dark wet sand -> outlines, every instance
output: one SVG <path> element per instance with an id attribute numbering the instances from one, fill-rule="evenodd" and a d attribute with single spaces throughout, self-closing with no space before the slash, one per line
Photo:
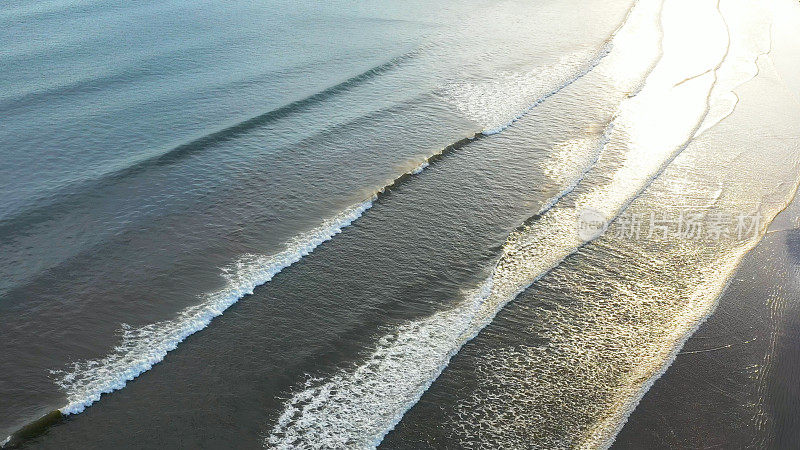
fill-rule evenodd
<path id="1" fill-rule="evenodd" d="M 612 448 L 620 449 L 637 448 L 800 448 L 800 230 L 798 226 L 800 215 L 800 201 L 796 199 L 770 226 L 770 231 L 759 245 L 746 256 L 720 300 L 716 311 L 688 341 L 672 365 L 643 398 L 618 436 Z"/>

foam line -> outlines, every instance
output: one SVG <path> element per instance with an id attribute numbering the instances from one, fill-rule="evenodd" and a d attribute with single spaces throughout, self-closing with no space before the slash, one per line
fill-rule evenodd
<path id="1" fill-rule="evenodd" d="M 561 91 L 593 70 L 611 51 L 613 47 L 613 43 L 608 39 L 604 44 L 596 56 L 589 61 L 581 70 L 551 90 L 545 93 L 534 101 L 531 105 L 521 111 L 510 120 L 504 124 L 491 128 L 483 130 L 481 134 L 488 135 L 493 135 L 501 132 L 523 117 L 529 112 L 550 97 Z"/>
<path id="2" fill-rule="evenodd" d="M 381 188 L 367 200 L 349 207 L 310 231 L 297 236 L 287 243 L 283 251 L 270 255 L 245 255 L 230 267 L 222 269 L 227 282 L 223 289 L 207 294 L 202 303 L 188 307 L 180 312 L 176 318 L 135 328 L 122 324 L 122 341 L 110 354 L 100 359 L 75 362 L 70 368 L 50 371 L 56 377 L 56 384 L 67 393 L 67 404 L 58 409 L 63 415 L 77 414 L 101 398 L 102 394 L 121 389 L 130 381 L 148 370 L 161 361 L 187 337 L 208 326 L 210 322 L 243 297 L 253 293 L 255 288 L 268 282 L 283 269 L 297 262 L 363 215 L 383 193 L 393 189 L 448 154 L 481 137 L 478 133 L 457 141 L 425 159 L 414 169 L 398 177 L 391 183 Z"/>
<path id="3" fill-rule="evenodd" d="M 455 308 L 437 313 L 428 318 L 407 323 L 380 340 L 376 349 L 367 360 L 352 371 L 341 371 L 322 384 L 309 384 L 290 398 L 264 445 L 271 448 L 288 449 L 300 444 L 321 448 L 346 445 L 369 449 L 378 445 L 439 376 L 454 355 L 486 326 L 505 305 L 591 240 L 565 247 L 561 253 L 545 263 L 535 275 L 523 280 L 515 274 L 519 261 L 515 261 L 514 255 L 525 248 L 525 242 L 519 249 L 515 248 L 513 236 L 509 236 L 504 253 L 478 293 L 467 297 L 464 302 Z M 671 152 L 616 210 L 616 218 L 656 179 L 689 144 L 708 113 L 710 99 L 707 95 L 705 109 L 686 140 Z M 714 68 L 715 73 L 727 56 L 727 51 Z"/>
<path id="4" fill-rule="evenodd" d="M 53 371 L 60 376 L 57 384 L 67 392 L 67 404 L 59 410 L 65 415 L 83 412 L 85 408 L 100 399 L 101 395 L 123 388 L 128 381 L 132 380 L 158 363 L 185 338 L 206 327 L 215 318 L 240 299 L 253 293 L 255 287 L 267 283 L 283 269 L 297 262 L 321 244 L 339 233 L 372 206 L 373 198 L 350 207 L 313 230 L 295 237 L 282 252 L 266 256 L 247 255 L 238 261 L 233 269 L 226 270 L 227 283 L 225 287 L 207 295 L 205 301 L 185 309 L 174 319 L 151 324 L 140 328 L 122 327 L 122 341 L 112 353 L 101 359 L 74 363 L 70 371 Z"/>
<path id="5" fill-rule="evenodd" d="M 628 22 L 639 0 L 636 0 L 628 10 L 624 19 L 611 35 L 607 38 L 597 54 L 578 72 L 566 80 L 560 85 L 549 91 L 534 101 L 531 105 L 504 124 L 491 128 L 483 130 L 481 134 L 488 135 L 496 134 L 504 130 L 523 117 L 534 108 L 543 102 L 548 98 L 562 90 L 591 72 L 604 58 L 610 54 L 613 49 L 613 40 Z"/>

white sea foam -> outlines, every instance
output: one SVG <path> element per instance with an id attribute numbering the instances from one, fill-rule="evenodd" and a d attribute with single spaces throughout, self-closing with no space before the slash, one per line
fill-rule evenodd
<path id="1" fill-rule="evenodd" d="M 307 445 L 323 447 L 342 445 L 365 447 L 375 446 L 400 419 L 406 410 L 415 403 L 465 342 L 475 335 L 512 296 L 505 296 L 501 302 L 489 305 L 488 300 L 494 281 L 490 277 L 480 290 L 467 296 L 464 302 L 456 308 L 438 313 L 426 319 L 409 323 L 381 339 L 367 363 L 336 375 L 324 383 L 312 382 L 290 400 L 266 444 L 280 448 L 289 448 L 300 439 Z M 225 273 L 229 282 L 223 290 L 208 294 L 205 301 L 182 311 L 177 318 L 139 328 L 123 327 L 122 343 L 109 355 L 101 359 L 75 363 L 71 369 L 55 372 L 59 375 L 58 383 L 68 394 L 68 404 L 60 410 L 66 414 L 79 413 L 105 393 L 124 387 L 126 383 L 158 363 L 186 337 L 207 326 L 211 320 L 259 285 L 267 282 L 284 268 L 296 262 L 342 230 L 373 204 L 371 199 L 348 209 L 309 232 L 297 237 L 280 253 L 268 256 L 256 255 L 243 258 Z M 489 135 L 508 126 L 515 119 L 483 132 Z M 428 165 L 427 161 L 409 173 L 418 174 Z M 511 85 L 520 78 L 511 76 Z M 336 405 L 335 412 L 329 409 L 331 405 Z"/>
<path id="2" fill-rule="evenodd" d="M 210 322 L 243 297 L 253 293 L 254 288 L 268 282 L 278 273 L 310 253 L 318 246 L 340 232 L 372 206 L 373 198 L 347 209 L 310 231 L 296 237 L 288 243 L 283 251 L 272 255 L 246 255 L 223 272 L 227 282 L 224 288 L 206 295 L 202 303 L 184 309 L 176 318 L 155 323 L 139 328 L 133 328 L 124 324 L 122 328 L 122 342 L 108 355 L 101 359 L 75 362 L 70 369 L 53 371 L 58 377 L 57 383 L 67 394 L 67 404 L 59 410 L 64 414 L 80 413 L 104 394 L 123 388 L 126 383 L 151 368 L 188 336 L 206 327 Z"/>
<path id="3" fill-rule="evenodd" d="M 500 262 L 479 293 L 469 295 L 455 307 L 420 320 L 407 322 L 381 339 L 372 353 L 359 365 L 341 370 L 325 380 L 311 380 L 291 397 L 264 445 L 275 448 L 327 448 L 334 447 L 373 448 L 397 424 L 406 410 L 415 404 L 463 345 L 486 325 L 503 306 L 536 279 L 533 275 L 546 272 L 561 260 L 552 253 L 568 254 L 572 248 L 569 214 L 565 207 L 543 218 L 524 233 L 509 238 Z M 620 133 L 629 136 L 629 150 L 620 168 L 609 176 L 608 186 L 584 192 L 577 201 L 608 208 L 609 218 L 625 209 L 686 147 L 686 142 L 728 114 L 717 114 L 728 91 L 747 79 L 738 76 L 726 81 L 725 66 L 743 68 L 764 48 L 746 52 L 723 52 L 726 23 L 714 21 L 713 5 L 705 4 L 701 11 L 704 21 L 718 26 L 709 30 L 716 35 L 701 45 L 691 36 L 670 35 L 667 44 L 667 64 L 645 86 L 641 97 L 627 102 L 622 109 Z M 677 321 L 677 347 L 666 349 L 658 369 L 644 378 L 632 375 L 633 404 L 624 402 L 597 425 L 586 447 L 609 445 L 630 410 L 659 374 L 663 372 L 691 331 L 713 310 L 714 302 L 741 257 L 758 240 L 753 240 L 712 269 L 719 275 L 707 277 L 708 286 L 694 292 L 691 303 L 699 305 Z M 681 64 L 687 56 L 701 61 L 701 76 L 683 73 Z M 683 115 L 680 119 L 662 120 L 652 119 L 679 110 Z M 669 11 L 670 18 L 687 17 L 678 7 Z M 742 58 L 740 64 L 726 63 L 726 58 Z M 712 199 L 719 199 L 721 193 L 713 191 Z M 665 138 L 676 141 L 663 146 Z"/>
<path id="4" fill-rule="evenodd" d="M 463 113 L 483 126 L 483 135 L 498 134 L 546 99 L 591 71 L 612 50 L 612 43 L 608 42 L 602 46 L 599 52 L 586 50 L 574 52 L 563 56 L 554 64 L 536 68 L 526 72 L 507 72 L 496 74 L 492 79 L 475 82 L 461 82 L 448 85 L 441 93 L 446 100 L 454 105 Z"/>
<path id="5" fill-rule="evenodd" d="M 426 319 L 410 322 L 381 338 L 375 351 L 366 361 L 351 372 L 341 372 L 322 384 L 314 385 L 318 380 L 308 380 L 305 389 L 295 395 L 287 404 L 265 444 L 271 448 L 290 449 L 299 446 L 314 448 L 371 448 L 376 446 L 420 397 L 446 366 L 449 360 L 490 318 L 476 323 L 475 319 L 492 290 L 492 279 L 489 278 L 480 289 L 466 296 L 465 303 L 455 308 L 437 313 Z"/>
<path id="6" fill-rule="evenodd" d="M 59 410 L 65 414 L 80 413 L 106 393 L 123 388 L 128 382 L 151 368 L 188 336 L 206 327 L 211 321 L 244 296 L 252 293 L 254 288 L 269 281 L 283 269 L 298 261 L 323 242 L 327 241 L 371 207 L 374 197 L 348 209 L 314 229 L 297 237 L 287 244 L 285 250 L 273 255 L 246 255 L 231 267 L 224 269 L 227 285 L 219 291 L 207 294 L 203 302 L 185 309 L 175 318 L 136 328 L 123 324 L 121 328 L 121 342 L 104 358 L 76 362 L 66 369 L 52 371 L 58 385 L 67 393 L 67 404 Z M 507 111 L 496 111 L 495 119 L 505 114 L 504 122 L 482 132 L 490 135 L 500 131 L 546 98 L 591 70 L 612 48 L 608 42 L 599 53 L 567 55 L 546 73 L 537 71 L 525 74 L 510 74 L 475 99 L 478 107 L 491 97 L 491 89 L 514 90 L 523 87 L 528 95 L 514 94 L 524 102 L 513 106 L 514 117 L 509 121 Z M 456 94 L 470 96 L 468 84 L 453 87 Z M 415 175 L 421 173 L 429 164 L 429 158 L 407 174 Z M 476 106 L 467 100 L 464 104 Z M 532 104 L 529 98 L 536 98 Z"/>
<path id="7" fill-rule="evenodd" d="M 411 171 L 410 173 L 413 175 L 419 174 L 420 173 L 426 168 L 429 166 L 429 162 L 427 161 L 425 161 L 416 168 Z"/>
<path id="8" fill-rule="evenodd" d="M 420 397 L 464 344 L 485 327 L 506 304 L 584 244 L 576 231 L 575 212 L 580 207 L 592 206 L 614 218 L 681 152 L 686 138 L 704 117 L 705 100 L 712 84 L 708 79 L 676 94 L 672 89 L 676 77 L 682 76 L 680 71 L 663 69 L 655 77 L 655 84 L 641 91 L 642 98 L 628 98 L 620 108 L 620 127 L 609 127 L 607 132 L 613 142 L 610 172 L 598 175 L 587 188 L 576 196 L 575 205 L 553 208 L 528 228 L 511 234 L 504 247 L 500 260 L 478 293 L 467 296 L 456 306 L 426 318 L 406 323 L 380 340 L 376 348 L 366 361 L 356 367 L 342 370 L 326 380 L 313 381 L 292 396 L 265 442 L 266 447 L 291 448 L 298 445 L 316 448 L 348 446 L 362 448 L 374 447 Z M 711 68 L 718 58 L 716 46 L 694 46 L 692 50 L 679 46 L 673 57 L 681 63 L 681 54 L 703 55 Z M 652 133 L 654 124 L 642 117 L 658 117 L 664 111 L 683 110 L 681 118 L 660 126 L 659 133 Z M 659 2 L 643 2 L 653 11 L 658 11 Z M 575 187 L 567 186 L 567 194 Z"/>
<path id="9" fill-rule="evenodd" d="M 490 277 L 479 291 L 466 296 L 454 307 L 426 318 L 405 323 L 379 340 L 374 351 L 356 366 L 343 369 L 324 379 L 311 380 L 291 395 L 264 445 L 273 448 L 374 448 L 399 421 L 407 410 L 417 402 L 462 346 L 485 326 L 504 305 L 577 247 L 569 218 L 574 217 L 568 209 L 556 207 L 557 211 L 544 217 L 528 230 L 511 236 L 505 246 L 503 256 Z M 709 27 L 715 39 L 700 44 L 691 36 L 670 35 L 667 44 L 667 63 L 642 90 L 641 98 L 629 100 L 623 108 L 617 137 L 627 135 L 628 150 L 618 169 L 608 175 L 607 184 L 581 193 L 576 202 L 605 208 L 609 218 L 625 209 L 664 169 L 686 146 L 685 141 L 701 132 L 704 124 L 719 122 L 716 105 L 736 83 L 718 82 L 718 72 L 729 53 L 723 51 L 724 24 L 713 22 L 715 12 L 705 4 L 702 19 L 718 27 Z M 706 301 L 717 297 L 724 287 L 723 282 L 734 269 L 745 248 L 716 269 L 723 275 L 710 278 L 708 289 L 696 294 L 705 307 L 692 311 L 680 324 L 693 329 L 714 307 Z M 628 403 L 614 410 L 607 421 L 599 424 L 591 442 L 597 445 L 608 445 L 630 411 Z M 668 351 L 660 371 L 640 380 L 636 377 L 634 404 L 669 363 L 687 334 L 681 329 L 677 347 Z M 682 73 L 686 56 L 702 61 L 700 72 Z M 671 17 L 687 17 L 674 9 L 670 11 Z M 657 119 L 679 111 L 679 118 Z"/>
<path id="10" fill-rule="evenodd" d="M 256 287 L 268 282 L 283 269 L 299 261 L 324 242 L 329 240 L 362 215 L 388 186 L 384 186 L 367 200 L 343 210 L 317 227 L 290 240 L 279 253 L 268 255 L 245 255 L 231 266 L 221 269 L 227 282 L 224 288 L 205 295 L 202 303 L 185 308 L 175 318 L 135 328 L 123 323 L 121 327 L 121 341 L 110 354 L 100 359 L 75 362 L 70 368 L 50 371 L 57 378 L 55 383 L 67 393 L 67 404 L 58 409 L 65 415 L 80 413 L 87 407 L 99 400 L 102 394 L 121 389 L 130 381 L 148 370 L 161 361 L 187 337 L 208 326 L 210 322 L 243 297 L 252 293 Z M 430 163 L 430 158 L 442 154 L 438 152 L 423 161 L 406 175 L 420 174 Z"/>
<path id="11" fill-rule="evenodd" d="M 564 179 L 571 175 L 568 170 L 578 167 L 584 167 L 576 176 L 572 176 L 571 180 L 559 193 L 554 196 L 539 209 L 536 215 L 542 215 L 553 207 L 563 198 L 572 192 L 595 165 L 598 161 L 603 149 L 608 142 L 610 134 L 613 130 L 615 117 L 611 119 L 597 143 L 591 141 L 591 139 L 575 140 L 560 144 L 554 151 L 554 155 L 558 162 L 547 167 L 545 174 L 556 179 Z M 585 163 L 579 160 L 587 157 L 575 149 L 591 146 L 594 150 L 588 154 L 588 159 Z"/>
<path id="12" fill-rule="evenodd" d="M 653 30 L 638 30 L 636 22 L 641 22 L 639 18 L 632 20 L 632 15 L 638 11 L 640 16 L 645 8 L 638 8 L 638 3 L 635 8 L 630 9 L 626 18 L 599 49 L 582 49 L 564 55 L 555 62 L 526 71 L 508 71 L 495 74 L 489 79 L 456 82 L 446 86 L 440 93 L 442 97 L 471 119 L 483 126 L 482 134 L 487 135 L 497 134 L 507 128 L 545 100 L 578 80 L 596 68 L 607 56 L 611 54 L 618 37 L 622 34 L 636 33 L 641 41 L 648 41 L 644 37 Z M 620 80 L 638 72 L 636 67 L 628 67 L 624 76 L 619 76 Z M 628 41 L 625 46 L 631 47 L 630 36 L 621 36 Z"/>

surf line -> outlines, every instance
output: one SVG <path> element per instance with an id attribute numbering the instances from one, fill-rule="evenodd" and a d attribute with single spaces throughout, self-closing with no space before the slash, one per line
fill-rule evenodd
<path id="1" fill-rule="evenodd" d="M 480 131 L 452 143 L 426 158 L 414 169 L 404 173 L 378 190 L 369 198 L 346 209 L 333 218 L 326 220 L 318 227 L 293 239 L 289 244 L 294 243 L 294 252 L 287 254 L 288 249 L 265 258 L 267 269 L 260 279 L 253 280 L 243 289 L 235 289 L 233 295 L 216 302 L 192 306 L 183 311 L 181 315 L 192 320 L 188 323 L 169 321 L 161 322 L 175 327 L 171 331 L 158 337 L 167 338 L 153 344 L 160 349 L 143 361 L 128 357 L 131 353 L 112 354 L 99 361 L 111 363 L 115 379 L 90 382 L 81 392 L 80 398 L 68 399 L 68 403 L 27 424 L 0 442 L 0 449 L 39 434 L 45 429 L 61 421 L 64 416 L 80 413 L 87 407 L 99 400 L 102 394 L 118 390 L 159 362 L 185 338 L 206 327 L 211 321 L 240 299 L 253 292 L 254 288 L 268 282 L 283 269 L 297 262 L 324 242 L 328 241 L 357 219 L 383 195 L 397 188 L 412 177 L 419 174 L 431 165 L 472 142 L 494 134 Z M 317 101 L 322 97 L 348 89 L 351 85 L 386 71 L 418 53 L 418 49 L 380 66 L 311 97 L 204 137 L 122 171 L 111 174 L 110 179 L 126 175 L 151 164 L 160 165 L 184 154 L 191 148 L 201 147 L 209 141 L 225 139 L 246 129 Z M 549 97 L 586 73 L 582 72 L 572 80 L 533 102 L 520 116 L 512 120 L 509 125 Z M 81 375 L 83 371 L 76 372 L 60 371 L 68 375 Z M 62 388 L 69 385 L 69 380 L 63 380 Z M 602 54 L 606 55 L 611 48 L 605 48 Z M 188 309 L 195 314 L 186 315 Z"/>
<path id="2" fill-rule="evenodd" d="M 79 413 L 101 398 L 102 394 L 122 389 L 126 384 L 151 368 L 160 361 L 184 339 L 207 326 L 210 322 L 243 297 L 253 293 L 253 289 L 268 282 L 283 269 L 297 262 L 324 242 L 329 240 L 360 217 L 383 195 L 393 190 L 434 163 L 471 142 L 501 131 L 523 116 L 548 98 L 588 73 L 611 51 L 611 39 L 619 30 L 615 30 L 602 48 L 597 57 L 571 79 L 536 100 L 519 115 L 498 130 L 484 130 L 458 140 L 426 158 L 416 168 L 401 175 L 377 191 L 369 198 L 344 210 L 334 217 L 325 221 L 318 227 L 291 240 L 284 251 L 261 258 L 262 274 L 254 280 L 248 280 L 228 295 L 214 301 L 188 307 L 177 318 L 192 319 L 188 322 L 169 320 L 154 325 L 164 324 L 171 329 L 157 335 L 154 346 L 159 348 L 144 360 L 133 358 L 136 348 L 130 351 L 109 355 L 98 362 L 111 364 L 112 373 L 116 378 L 101 380 L 91 380 L 81 390 L 79 398 L 68 398 L 68 405 L 52 411 L 24 426 L 0 443 L 0 449 L 36 434 L 62 420 L 64 416 Z M 139 171 L 150 165 L 168 164 L 185 155 L 216 141 L 225 140 L 248 129 L 303 108 L 326 97 L 346 90 L 358 83 L 387 71 L 417 54 L 419 49 L 374 68 L 314 95 L 195 140 L 111 174 L 99 183 L 110 181 Z M 77 367 L 73 372 L 59 371 L 71 376 L 62 380 L 62 388 L 68 388 L 70 381 L 86 372 Z M 245 270 L 252 274 L 258 270 Z"/>
<path id="3" fill-rule="evenodd" d="M 582 78 L 594 70 L 602 61 L 607 56 L 612 52 L 614 46 L 613 41 L 617 35 L 629 21 L 632 14 L 640 0 L 636 0 L 628 9 L 624 18 L 617 27 L 603 42 L 599 50 L 592 59 L 585 64 L 582 69 L 566 80 L 560 85 L 547 92 L 536 99 L 527 107 L 506 123 L 491 129 L 483 129 L 482 134 L 487 135 L 493 135 L 501 132 L 526 115 L 533 109 L 549 98 Z"/>
<path id="4" fill-rule="evenodd" d="M 110 355 L 99 361 L 110 363 L 114 378 L 92 383 L 81 394 L 80 398 L 68 398 L 68 403 L 60 408 L 55 409 L 25 425 L 0 442 L 0 448 L 12 447 L 25 440 L 41 435 L 46 429 L 63 421 L 66 416 L 79 413 L 101 398 L 102 394 L 121 389 L 130 381 L 150 369 L 187 337 L 205 328 L 210 322 L 243 297 L 253 293 L 253 289 L 268 282 L 283 269 L 299 261 L 320 245 L 330 239 L 360 217 L 380 198 L 422 172 L 428 167 L 472 142 L 486 137 L 481 133 L 477 132 L 452 143 L 426 158 L 412 170 L 404 173 L 363 201 L 345 209 L 332 218 L 326 220 L 318 227 L 300 235 L 288 242 L 285 250 L 262 259 L 265 270 L 261 276 L 250 280 L 227 296 L 213 301 L 191 306 L 182 311 L 177 318 L 159 323 L 175 329 L 158 336 L 167 338 L 146 345 L 151 350 L 158 349 L 144 359 L 136 358 L 134 352 Z M 77 372 L 59 371 L 73 376 Z M 190 320 L 181 323 L 181 318 Z"/>
<path id="5" fill-rule="evenodd" d="M 494 276 L 500 266 L 499 262 L 484 284 L 485 288 L 480 290 L 481 294 L 477 298 L 469 303 L 473 308 L 475 319 L 470 318 L 468 326 L 455 340 L 455 346 L 448 351 L 440 365 L 435 368 L 433 376 L 425 380 L 424 385 L 408 403 L 406 409 L 393 417 L 391 422 L 382 430 L 378 431 L 371 442 L 371 446 L 377 446 L 389 431 L 393 429 L 410 407 L 417 403 L 421 396 L 442 372 L 452 357 L 457 354 L 463 344 L 469 341 L 481 331 L 507 303 L 511 301 L 554 268 L 561 264 L 564 260 L 589 242 L 588 241 L 575 248 L 569 253 L 526 283 L 520 286 L 495 305 L 488 305 L 491 309 L 479 317 L 476 313 L 488 302 L 487 294 L 491 293 Z M 727 57 L 728 49 L 713 69 L 715 79 L 706 96 L 706 109 L 692 129 L 686 141 L 676 147 L 666 160 L 655 171 L 648 180 L 623 203 L 611 221 L 615 220 L 629 207 L 631 203 L 641 195 L 688 146 L 695 137 L 703 122 L 708 115 L 710 108 L 710 96 L 717 82 L 717 72 Z M 265 446 L 270 445 L 272 441 L 266 441 Z M 663 52 L 661 52 L 657 61 L 660 61 Z"/>
<path id="6" fill-rule="evenodd" d="M 149 350 L 157 348 L 156 352 L 148 351 L 143 360 L 130 357 L 145 354 L 137 345 L 137 336 L 124 343 L 133 344 L 130 348 L 120 347 L 115 352 L 93 362 L 111 370 L 111 377 L 99 380 L 89 377 L 90 368 L 77 365 L 70 371 L 56 371 L 63 374 L 60 385 L 68 394 L 69 403 L 60 411 L 65 414 L 79 413 L 99 399 L 102 394 L 123 388 L 127 382 L 135 378 L 155 365 L 188 336 L 206 327 L 214 317 L 220 315 L 229 307 L 245 296 L 252 293 L 254 288 L 268 282 L 282 270 L 298 261 L 360 217 L 382 195 L 394 189 L 432 164 L 471 142 L 494 133 L 483 130 L 454 142 L 426 158 L 414 169 L 401 175 L 385 186 L 379 189 L 369 198 L 344 210 L 334 217 L 323 222 L 320 226 L 289 241 L 285 250 L 273 255 L 255 255 L 257 263 L 247 267 L 247 261 L 239 261 L 237 285 L 209 295 L 210 299 L 182 311 L 177 318 L 150 325 L 146 333 L 138 335 L 138 339 L 150 340 Z M 622 25 L 606 41 L 598 59 L 565 83 L 537 99 L 519 116 L 508 123 L 510 124 L 554 94 L 591 71 L 611 50 L 610 42 Z M 398 63 L 393 61 L 390 67 Z"/>

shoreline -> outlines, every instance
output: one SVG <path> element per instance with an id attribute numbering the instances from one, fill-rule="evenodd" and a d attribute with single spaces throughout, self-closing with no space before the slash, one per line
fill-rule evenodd
<path id="1" fill-rule="evenodd" d="M 796 195 L 790 205 L 774 219 L 761 241 L 745 254 L 717 300 L 715 308 L 682 345 L 676 347 L 675 358 L 639 400 L 609 447 L 614 449 L 653 448 L 660 446 L 687 447 L 728 446 L 732 445 L 773 446 L 800 438 L 797 424 L 776 423 L 787 420 L 797 422 L 796 414 L 776 415 L 777 410 L 800 411 L 800 399 L 793 393 L 785 393 L 796 373 L 775 371 L 776 365 L 800 366 L 800 353 L 797 349 L 798 336 L 789 332 L 800 327 L 800 285 L 797 276 L 800 258 L 800 229 L 790 227 L 800 215 L 800 200 Z"/>

